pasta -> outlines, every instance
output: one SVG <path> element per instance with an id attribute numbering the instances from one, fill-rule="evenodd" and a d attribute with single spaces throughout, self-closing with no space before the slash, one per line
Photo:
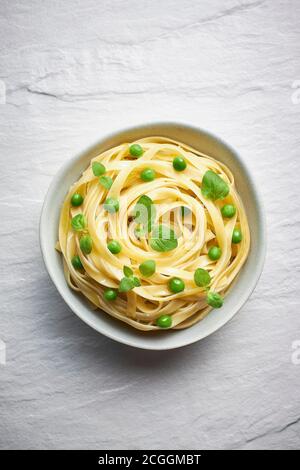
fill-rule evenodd
<path id="1" fill-rule="evenodd" d="M 223 299 L 246 260 L 250 244 L 249 228 L 243 204 L 236 190 L 232 173 L 224 164 L 182 143 L 163 137 L 153 136 L 139 140 L 131 144 L 126 143 L 105 151 L 93 159 L 78 181 L 72 185 L 61 209 L 57 249 L 62 253 L 66 279 L 71 288 L 83 294 L 96 308 L 137 329 L 144 331 L 187 328 L 204 318 L 213 307 L 222 307 Z"/>

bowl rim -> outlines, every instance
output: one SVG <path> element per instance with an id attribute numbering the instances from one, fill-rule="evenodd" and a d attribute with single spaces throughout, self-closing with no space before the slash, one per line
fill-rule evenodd
<path id="1" fill-rule="evenodd" d="M 105 134 L 93 144 L 77 153 L 62 164 L 59 169 L 52 178 L 45 195 L 41 211 L 39 225 L 39 242 L 43 260 L 48 274 L 53 283 L 64 301 L 75 314 L 85 323 L 96 331 L 113 340 L 125 345 L 146 350 L 168 350 L 180 348 L 194 343 L 209 336 L 217 331 L 232 319 L 239 311 L 249 298 L 254 290 L 261 276 L 263 269 L 266 256 L 267 233 L 266 226 L 266 217 L 263 202 L 260 191 L 254 181 L 248 168 L 239 154 L 232 146 L 212 132 L 184 121 L 166 121 L 151 121 L 146 123 L 141 123 L 126 127 L 122 127 L 113 132 Z M 151 344 L 141 343 L 137 344 L 117 334 L 113 334 L 107 331 L 104 326 L 94 323 L 85 316 L 73 302 L 71 292 L 70 296 L 66 297 L 60 284 L 57 280 L 55 273 L 50 264 L 49 258 L 52 256 L 48 253 L 43 233 L 47 220 L 47 208 L 51 199 L 52 193 L 57 183 L 68 168 L 71 168 L 75 162 L 90 152 L 103 142 L 116 138 L 119 134 L 141 130 L 142 132 L 154 126 L 159 127 L 180 127 L 189 131 L 196 132 L 200 132 L 228 149 L 230 153 L 234 156 L 253 189 L 253 199 L 258 216 L 260 241 L 259 257 L 257 260 L 255 274 L 252 278 L 252 285 L 247 291 L 247 295 L 243 297 L 236 303 L 230 316 L 225 318 L 218 324 L 211 328 L 207 334 L 199 333 L 178 344 L 171 345 L 160 343 Z"/>

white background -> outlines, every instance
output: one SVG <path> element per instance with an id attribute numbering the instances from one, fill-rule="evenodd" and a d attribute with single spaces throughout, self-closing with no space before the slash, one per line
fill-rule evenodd
<path id="1" fill-rule="evenodd" d="M 300 180 L 300 71 L 299 60 L 300 2 L 296 0 L 227 1 L 113 0 L 0 0 L 0 74 L 2 94 L 0 108 L 0 171 L 1 250 L 0 337 L 6 344 L 6 366 L 0 364 L 0 448 L 220 448 L 298 448 L 300 429 L 300 365 L 295 352 L 292 362 L 293 342 L 300 340 L 299 278 L 300 234 L 299 196 Z M 92 331 L 71 312 L 54 288 L 45 270 L 39 249 L 38 228 L 41 207 L 48 185 L 62 163 L 109 132 L 127 125 L 162 119 L 186 121 L 216 133 L 239 151 L 259 185 L 267 213 L 268 233 L 268 253 L 263 274 L 254 294 L 237 316 L 219 332 L 193 346 L 169 352 L 146 352 L 119 345 Z M 6 105 L 2 95 L 6 86 Z"/>

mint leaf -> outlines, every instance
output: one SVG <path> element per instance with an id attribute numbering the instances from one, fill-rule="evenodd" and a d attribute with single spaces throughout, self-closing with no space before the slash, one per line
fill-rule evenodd
<path id="1" fill-rule="evenodd" d="M 133 282 L 135 287 L 139 287 L 141 286 L 141 282 L 140 282 L 139 278 L 134 276 L 132 279 L 133 279 Z"/>
<path id="2" fill-rule="evenodd" d="M 135 287 L 134 281 L 132 277 L 125 277 L 121 279 L 119 287 L 119 292 L 127 292 L 131 290 Z"/>
<path id="3" fill-rule="evenodd" d="M 73 230 L 77 231 L 81 231 L 85 229 L 86 225 L 86 220 L 83 214 L 78 214 L 72 218 L 71 223 Z"/>
<path id="4" fill-rule="evenodd" d="M 113 181 L 111 177 L 107 176 L 100 176 L 99 179 L 100 184 L 105 188 L 109 190 L 111 187 L 113 183 Z"/>
<path id="5" fill-rule="evenodd" d="M 126 277 L 122 278 L 119 286 L 119 291 L 122 292 L 126 292 L 134 288 L 134 287 L 138 287 L 142 285 L 141 284 L 140 279 L 132 275 L 134 274 L 131 268 L 127 266 L 123 266 L 123 272 L 125 276 Z"/>
<path id="6" fill-rule="evenodd" d="M 155 226 L 152 232 L 152 236 L 150 240 L 150 245 L 153 250 L 160 252 L 167 252 L 177 248 L 178 244 L 177 238 L 175 234 L 174 230 L 167 226 L 162 224 Z"/>
<path id="7" fill-rule="evenodd" d="M 205 198 L 213 200 L 222 199 L 228 195 L 230 190 L 228 185 L 219 175 L 209 169 L 204 175 L 202 181 L 202 185 L 201 189 L 202 193 Z"/>
<path id="8" fill-rule="evenodd" d="M 130 277 L 133 276 L 133 272 L 131 268 L 127 266 L 124 266 L 123 268 L 123 272 L 126 277 Z"/>
<path id="9" fill-rule="evenodd" d="M 137 224 L 142 224 L 144 229 L 150 232 L 152 229 L 153 221 L 154 223 L 156 213 L 154 204 L 151 198 L 143 194 L 139 199 L 136 204 L 133 211 L 133 215 Z"/>

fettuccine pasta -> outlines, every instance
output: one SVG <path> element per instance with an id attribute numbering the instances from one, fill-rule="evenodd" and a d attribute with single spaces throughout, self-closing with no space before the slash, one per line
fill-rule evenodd
<path id="1" fill-rule="evenodd" d="M 126 143 L 107 150 L 93 159 L 78 181 L 73 184 L 62 206 L 59 227 L 59 239 L 57 248 L 62 254 L 66 279 L 71 288 L 84 295 L 99 310 L 99 315 L 107 314 L 142 331 L 186 328 L 203 319 L 211 309 L 221 307 L 227 292 L 246 260 L 250 244 L 249 228 L 243 204 L 236 190 L 232 173 L 224 164 L 182 143 L 163 137 L 148 137 L 132 143 Z"/>

